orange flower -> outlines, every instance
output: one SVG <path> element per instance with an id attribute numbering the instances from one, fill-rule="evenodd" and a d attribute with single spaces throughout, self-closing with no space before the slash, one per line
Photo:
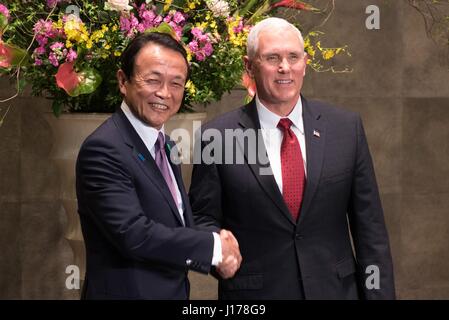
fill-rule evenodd
<path id="1" fill-rule="evenodd" d="M 280 0 L 282 1 L 276 3 L 271 6 L 271 10 L 277 7 L 284 7 L 289 8 L 306 11 L 315 11 L 319 10 L 315 8 L 311 5 L 301 1 L 295 0 Z"/>
<path id="2" fill-rule="evenodd" d="M 0 67 L 4 68 L 8 68 L 11 66 L 12 58 L 12 52 L 10 47 L 2 41 L 0 39 Z"/>
<path id="3" fill-rule="evenodd" d="M 63 89 L 64 90 L 70 95 L 71 95 L 80 82 L 79 76 L 78 75 L 73 68 L 74 62 L 68 62 L 61 64 L 58 69 L 58 71 L 55 76 L 58 87 Z"/>

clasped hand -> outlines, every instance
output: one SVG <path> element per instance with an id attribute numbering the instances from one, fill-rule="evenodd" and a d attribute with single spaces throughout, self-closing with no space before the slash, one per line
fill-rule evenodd
<path id="1" fill-rule="evenodd" d="M 216 269 L 219 274 L 223 279 L 227 279 L 233 277 L 239 268 L 242 260 L 242 256 L 241 256 L 238 243 L 232 232 L 222 229 L 219 235 L 221 240 L 222 250 L 222 262 L 218 265 Z"/>

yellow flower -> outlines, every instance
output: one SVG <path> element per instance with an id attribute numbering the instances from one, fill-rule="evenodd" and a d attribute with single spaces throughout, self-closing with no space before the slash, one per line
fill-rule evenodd
<path id="1" fill-rule="evenodd" d="M 117 51 L 114 51 L 114 56 L 118 56 L 116 57 L 121 56 L 121 52 Z"/>
<path id="2" fill-rule="evenodd" d="M 189 48 L 186 46 L 185 48 L 187 55 L 187 60 L 189 63 L 192 59 L 192 54 Z"/>
<path id="3" fill-rule="evenodd" d="M 227 27 L 229 36 L 229 40 L 233 46 L 238 47 L 243 47 L 246 43 L 247 38 L 248 34 L 248 30 L 245 29 L 241 32 L 237 34 L 234 32 L 234 28 L 238 27 L 240 23 L 241 19 L 242 18 L 238 16 L 233 19 L 228 21 L 228 25 Z"/>
<path id="4" fill-rule="evenodd" d="M 97 30 L 93 32 L 90 38 L 91 41 L 97 43 L 100 39 L 104 37 L 104 34 L 102 30 Z"/>
<path id="5" fill-rule="evenodd" d="M 60 19 L 56 22 L 53 22 L 52 26 L 54 27 L 52 28 L 58 29 L 62 29 L 63 26 L 62 19 Z"/>
<path id="6" fill-rule="evenodd" d="M 196 8 L 195 0 L 187 0 L 187 4 L 188 8 L 192 10 Z"/>
<path id="7" fill-rule="evenodd" d="M 201 28 L 199 29 L 205 30 L 208 26 L 208 22 L 200 22 L 202 23 L 197 22 L 195 26 L 198 28 Z"/>
<path id="8" fill-rule="evenodd" d="M 304 39 L 304 49 L 308 56 L 313 59 L 315 56 L 316 51 L 315 50 L 312 45 L 309 37 L 308 37 Z"/>
<path id="9" fill-rule="evenodd" d="M 81 20 L 79 20 L 76 18 L 70 18 L 65 22 L 64 27 L 64 33 L 66 34 L 67 40 L 76 43 L 81 43 L 86 42 L 89 38 L 89 34 L 84 24 Z"/>
<path id="10" fill-rule="evenodd" d="M 197 90 L 195 86 L 191 80 L 188 80 L 185 86 L 185 87 L 190 95 L 193 96 L 195 95 L 196 91 Z"/>
<path id="11" fill-rule="evenodd" d="M 174 0 L 166 0 L 165 3 L 164 8 L 163 6 L 163 11 L 165 12 L 169 10 L 171 5 L 173 1 Z"/>
<path id="12" fill-rule="evenodd" d="M 335 55 L 335 51 L 331 49 L 327 49 L 322 51 L 322 55 L 325 60 L 328 60 L 334 57 Z"/>

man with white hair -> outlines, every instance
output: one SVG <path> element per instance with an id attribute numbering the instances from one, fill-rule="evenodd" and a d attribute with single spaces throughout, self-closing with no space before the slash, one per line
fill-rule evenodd
<path id="1" fill-rule="evenodd" d="M 222 152 L 215 152 L 213 161 L 205 161 L 194 166 L 190 195 L 191 204 L 196 224 L 211 230 L 230 229 L 238 240 L 243 260 L 240 268 L 232 279 L 219 279 L 219 299 L 395 299 L 393 269 L 389 242 L 373 166 L 361 119 L 358 114 L 340 109 L 321 102 L 309 101 L 300 94 L 308 59 L 301 34 L 295 26 L 280 18 L 268 18 L 257 24 L 248 35 L 247 54 L 244 59 L 247 72 L 256 84 L 256 96 L 249 104 L 219 117 L 202 127 L 203 133 L 210 129 L 218 130 L 225 138 L 225 130 L 233 129 L 248 138 L 253 131 L 257 141 L 245 141 L 237 134 L 233 140 L 222 138 Z M 243 164 L 225 162 L 231 158 L 228 153 L 243 149 L 245 160 Z M 251 161 L 253 154 L 268 156 L 264 166 L 263 157 L 258 156 L 256 161 Z M 202 140 L 201 151 L 210 142 Z"/>

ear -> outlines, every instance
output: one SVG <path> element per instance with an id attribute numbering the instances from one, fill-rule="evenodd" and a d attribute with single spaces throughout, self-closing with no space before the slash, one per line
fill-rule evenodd
<path id="1" fill-rule="evenodd" d="M 305 51 L 304 54 L 304 58 L 303 56 L 304 62 L 304 67 L 303 76 L 305 76 L 307 67 L 307 63 L 309 58 L 308 59 L 308 55 Z"/>
<path id="2" fill-rule="evenodd" d="M 251 60 L 250 60 L 248 56 L 244 56 L 243 58 L 245 67 L 245 69 L 247 73 L 250 77 L 250 78 L 254 78 L 253 68 L 253 64 Z"/>
<path id="3" fill-rule="evenodd" d="M 116 74 L 120 91 L 125 97 L 126 95 L 127 90 L 126 87 L 126 83 L 128 80 L 125 74 L 122 69 L 119 69 Z"/>

